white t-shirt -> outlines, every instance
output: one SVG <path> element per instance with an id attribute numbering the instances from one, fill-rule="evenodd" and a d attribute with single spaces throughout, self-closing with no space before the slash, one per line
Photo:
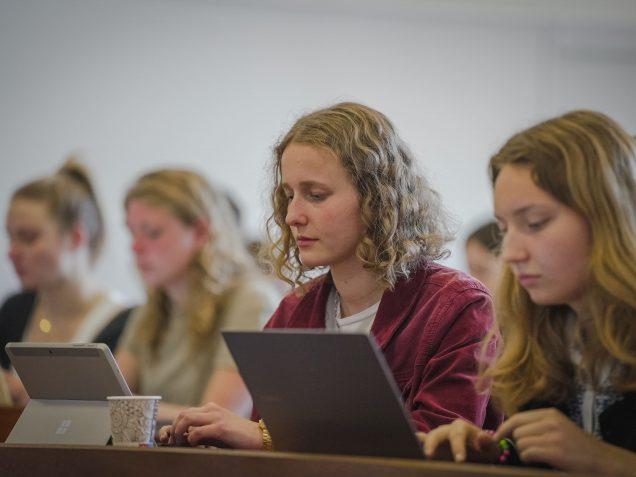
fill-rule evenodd
<path id="1" fill-rule="evenodd" d="M 332 288 L 328 297 L 326 308 L 325 321 L 325 326 L 327 330 L 349 333 L 364 333 L 369 334 L 377 311 L 379 307 L 380 301 L 362 311 L 350 316 L 342 318 L 340 316 L 340 303 L 335 288 Z"/>

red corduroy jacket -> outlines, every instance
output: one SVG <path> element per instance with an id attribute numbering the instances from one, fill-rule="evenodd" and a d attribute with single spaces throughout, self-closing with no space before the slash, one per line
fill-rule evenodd
<path id="1" fill-rule="evenodd" d="M 486 429 L 495 429 L 502 420 L 502 415 L 492 408 L 489 394 L 477 392 L 476 385 L 481 348 L 481 342 L 495 321 L 490 295 L 482 284 L 463 273 L 435 263 L 429 263 L 406 280 L 399 280 L 393 291 L 387 290 L 382 297 L 371 331 L 383 353 L 402 395 L 405 405 L 419 431 L 427 432 L 442 424 L 446 424 L 457 418 L 462 418 Z M 330 274 L 326 274 L 291 292 L 282 301 L 265 328 L 324 328 L 326 303 L 332 284 Z M 494 355 L 496 343 L 490 342 L 487 359 Z M 253 417 L 258 418 L 255 410 Z"/>

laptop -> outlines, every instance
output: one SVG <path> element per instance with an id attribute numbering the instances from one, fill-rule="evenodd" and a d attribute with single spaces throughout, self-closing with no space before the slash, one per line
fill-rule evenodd
<path id="1" fill-rule="evenodd" d="M 110 419 L 107 396 L 116 395 L 132 395 L 108 347 L 102 343 L 78 344 L 8 343 L 5 347 L 14 368 L 31 398 L 7 439 L 6 443 L 93 445 L 106 445 L 111 437 Z"/>
<path id="2" fill-rule="evenodd" d="M 320 330 L 284 329 L 258 332 L 238 331 L 223 331 L 222 333 L 254 401 L 254 405 L 266 423 L 276 450 L 312 453 L 357 455 L 424 459 L 421 445 L 415 435 L 415 429 L 401 399 L 400 393 L 387 364 L 373 337 L 365 334 L 345 334 Z"/>

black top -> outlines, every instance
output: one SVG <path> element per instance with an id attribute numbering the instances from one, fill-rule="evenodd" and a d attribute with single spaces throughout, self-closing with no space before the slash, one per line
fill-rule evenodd
<path id="1" fill-rule="evenodd" d="M 623 397 L 611 405 L 600 414 L 599 419 L 599 423 L 602 440 L 610 444 L 618 446 L 636 453 L 636 392 L 629 392 L 621 396 Z M 522 410 L 527 410 L 551 407 L 556 407 L 567 416 L 571 418 L 567 405 L 563 403 L 555 404 L 543 401 L 534 401 L 523 406 Z"/>
<path id="2" fill-rule="evenodd" d="M 2 368 L 8 369 L 10 366 L 10 361 L 5 349 L 5 345 L 9 342 L 13 342 L 22 341 L 23 336 L 31 314 L 35 306 L 36 296 L 36 292 L 21 292 L 11 296 L 4 302 L 0 308 L 0 364 Z M 93 342 L 104 343 L 114 352 L 120 336 L 130 315 L 132 308 L 127 308 L 117 314 L 98 334 L 95 338 Z"/>

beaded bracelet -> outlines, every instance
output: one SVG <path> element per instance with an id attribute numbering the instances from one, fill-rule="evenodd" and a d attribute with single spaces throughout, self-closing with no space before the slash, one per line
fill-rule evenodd
<path id="1" fill-rule="evenodd" d="M 507 465 L 523 465 L 513 441 L 508 438 L 504 438 L 499 441 L 500 455 L 498 459 L 498 464 Z"/>

